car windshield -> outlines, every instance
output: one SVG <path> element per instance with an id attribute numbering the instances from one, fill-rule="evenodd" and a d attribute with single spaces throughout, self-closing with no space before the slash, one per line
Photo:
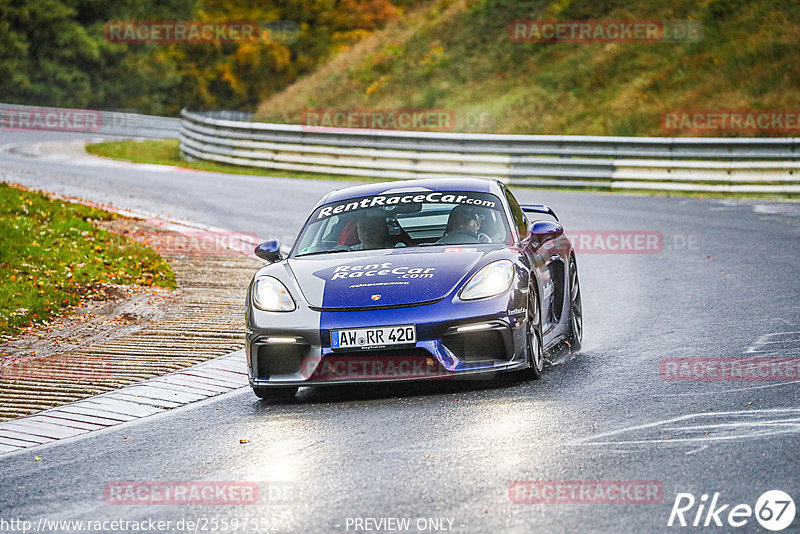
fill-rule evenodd
<path id="1" fill-rule="evenodd" d="M 345 251 L 372 250 L 402 247 L 493 244 L 508 242 L 510 234 L 502 203 L 496 196 L 486 193 L 458 191 L 435 191 L 431 192 L 391 193 L 355 198 L 323 205 L 316 209 L 301 232 L 294 250 L 294 256 L 301 256 Z"/>

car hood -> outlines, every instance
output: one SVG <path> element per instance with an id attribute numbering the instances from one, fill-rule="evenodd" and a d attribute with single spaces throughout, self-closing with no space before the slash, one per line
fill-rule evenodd
<path id="1" fill-rule="evenodd" d="M 304 258 L 292 258 L 287 261 L 289 270 L 309 305 L 318 308 L 336 309 L 399 306 L 439 300 L 453 290 L 491 248 L 487 247 L 436 247 L 428 249 L 373 251 L 317 255 Z"/>

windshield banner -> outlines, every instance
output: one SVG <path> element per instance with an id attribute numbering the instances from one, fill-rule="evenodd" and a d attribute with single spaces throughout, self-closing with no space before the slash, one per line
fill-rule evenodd
<path id="1" fill-rule="evenodd" d="M 457 192 L 445 192 L 436 191 L 432 192 L 408 192 L 400 194 L 378 195 L 356 199 L 350 199 L 344 202 L 324 206 L 318 209 L 314 220 L 318 220 L 348 212 L 384 206 L 387 211 L 391 211 L 400 206 L 408 206 L 414 204 L 430 203 L 453 204 L 464 204 L 493 209 L 500 209 L 499 203 L 494 195 L 488 194 Z"/>

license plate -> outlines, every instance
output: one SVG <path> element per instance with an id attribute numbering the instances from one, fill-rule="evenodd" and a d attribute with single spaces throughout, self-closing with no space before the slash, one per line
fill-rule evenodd
<path id="1" fill-rule="evenodd" d="M 376 348 L 393 345 L 413 344 L 416 343 L 416 329 L 414 325 L 403 325 L 399 326 L 377 327 L 352 329 L 331 330 L 331 349 L 346 349 L 357 348 L 361 349 Z"/>

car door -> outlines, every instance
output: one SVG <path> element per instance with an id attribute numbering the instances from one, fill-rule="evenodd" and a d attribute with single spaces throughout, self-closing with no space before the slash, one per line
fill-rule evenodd
<path id="1" fill-rule="evenodd" d="M 513 226 L 518 238 L 517 242 L 521 244 L 521 250 L 528 260 L 531 270 L 537 270 L 540 283 L 540 296 L 543 334 L 553 327 L 557 321 L 555 314 L 556 302 L 554 302 L 556 283 L 554 276 L 554 261 L 562 263 L 557 253 L 555 240 L 546 241 L 538 246 L 530 242 L 530 231 L 531 225 L 514 196 L 509 190 L 504 188 L 504 191 L 511 215 Z"/>

